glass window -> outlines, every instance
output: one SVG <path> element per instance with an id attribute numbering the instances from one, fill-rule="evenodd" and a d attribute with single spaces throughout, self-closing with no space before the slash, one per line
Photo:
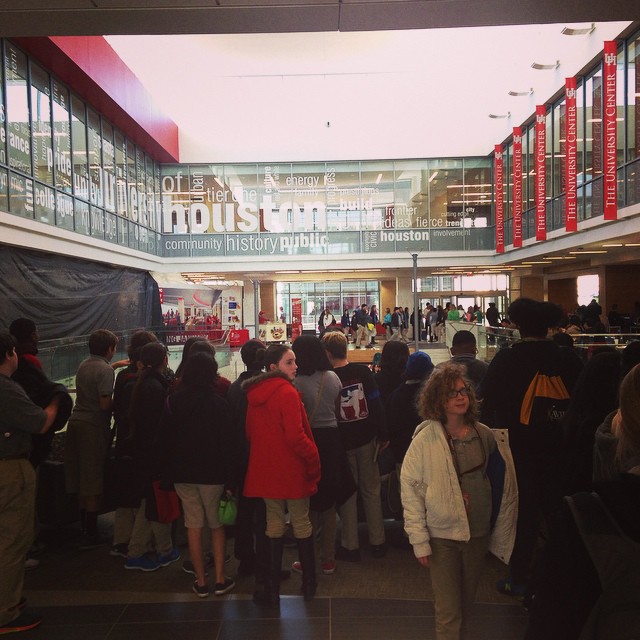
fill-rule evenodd
<path id="1" fill-rule="evenodd" d="M 385 229 L 396 229 L 401 230 L 416 227 L 426 228 L 430 227 L 429 214 L 430 195 L 434 193 L 431 189 L 434 183 L 441 175 L 438 167 L 431 168 L 431 164 L 427 165 L 426 161 L 397 161 L 395 165 L 395 181 L 392 202 L 391 200 L 384 214 L 383 225 Z"/>
<path id="2" fill-rule="evenodd" d="M 69 97 L 67 89 L 52 78 L 53 106 L 54 152 L 55 187 L 70 194 L 72 187 L 71 146 L 70 126 Z"/>
<path id="3" fill-rule="evenodd" d="M 146 181 L 145 158 L 144 152 L 137 146 L 135 152 L 136 172 L 135 193 L 135 197 L 138 203 L 138 216 L 137 221 L 146 227 L 148 227 L 148 223 L 146 201 L 146 197 L 147 193 L 146 188 Z"/>
<path id="4" fill-rule="evenodd" d="M 628 107 L 626 115 L 628 136 L 627 161 L 632 161 L 640 156 L 640 118 L 637 117 L 640 112 L 640 34 L 636 38 L 628 43 L 628 68 L 627 66 L 628 90 L 627 101 Z"/>
<path id="5" fill-rule="evenodd" d="M 394 200 L 394 167 L 393 162 L 362 162 L 360 175 L 361 181 L 361 190 L 360 197 L 364 207 L 364 229 L 373 229 L 377 230 L 385 228 L 389 208 L 393 206 Z M 417 219 L 420 214 L 418 207 L 414 207 L 412 218 L 412 226 L 420 226 Z M 428 225 L 428 218 L 425 214 L 423 218 L 424 226 Z"/>
<path id="6" fill-rule="evenodd" d="M 128 202 L 127 217 L 134 222 L 138 221 L 139 204 L 137 199 L 136 176 L 136 158 L 135 145 L 128 140 L 125 143 L 125 152 L 127 169 L 126 180 L 126 190 Z M 130 227 L 130 240 L 131 238 L 131 230 L 135 227 Z"/>
<path id="7" fill-rule="evenodd" d="M 10 172 L 9 183 L 9 209 L 11 213 L 23 217 L 33 219 L 34 213 L 33 180 L 14 172 Z"/>
<path id="8" fill-rule="evenodd" d="M 489 160 L 464 159 L 463 164 L 464 169 L 463 200 L 463 227 L 468 228 L 483 228 L 489 226 L 492 204 L 492 166 Z"/>
<path id="9" fill-rule="evenodd" d="M 27 72 L 27 57 L 12 45 L 6 41 L 5 48 L 7 128 L 9 157 L 9 167 L 30 175 L 32 171 L 31 164 L 31 137 L 30 133 Z"/>
<path id="10" fill-rule="evenodd" d="M 56 226 L 69 230 L 74 230 L 74 213 L 73 200 L 70 196 L 66 195 L 59 191 L 56 194 Z"/>
<path id="11" fill-rule="evenodd" d="M 564 166 L 566 155 L 566 104 L 564 99 L 553 106 L 553 149 L 552 172 L 553 196 L 555 197 L 565 192 L 565 177 Z"/>
<path id="12" fill-rule="evenodd" d="M 35 215 L 35 219 L 48 224 L 55 225 L 55 192 L 53 189 L 38 182 L 34 182 Z"/>
<path id="13" fill-rule="evenodd" d="M 259 200 L 261 191 L 259 182 L 257 165 L 252 164 L 244 165 L 226 165 L 222 167 L 211 166 L 208 172 L 217 174 L 214 179 L 215 189 L 215 200 L 212 204 L 211 213 L 211 225 L 214 232 L 248 232 L 265 231 L 265 225 L 274 225 L 274 230 L 278 230 L 278 205 L 274 199 L 268 207 L 266 199 L 261 206 Z M 197 189 L 202 189 L 199 183 L 206 171 L 203 166 L 198 177 L 190 172 L 192 206 L 202 199 Z M 276 195 L 275 188 L 270 195 Z"/>
<path id="14" fill-rule="evenodd" d="M 53 185 L 53 149 L 51 119 L 52 115 L 51 94 L 48 74 L 37 65 L 32 63 L 31 68 L 31 93 L 32 115 L 32 133 L 34 160 L 34 177 L 39 180 L 48 184 Z"/>
<path id="15" fill-rule="evenodd" d="M 9 207 L 8 194 L 8 173 L 6 169 L 0 168 L 0 210 L 4 211 L 8 211 Z"/>
<path id="16" fill-rule="evenodd" d="M 116 212 L 122 217 L 127 218 L 127 166 L 125 148 L 125 140 L 123 135 L 116 129 L 114 133 L 116 173 Z"/>
<path id="17" fill-rule="evenodd" d="M 536 174 L 535 167 L 535 123 L 527 127 L 523 134 L 523 188 L 524 210 L 525 211 L 535 208 L 535 178 Z"/>
<path id="18" fill-rule="evenodd" d="M 463 197 L 464 187 L 463 167 L 461 160 L 437 160 L 429 162 L 429 169 L 439 173 L 430 181 L 430 218 L 432 227 L 442 229 L 462 227 L 463 211 L 465 201 Z"/>
<path id="19" fill-rule="evenodd" d="M 4 89 L 5 85 L 4 80 L 4 64 L 0 63 L 0 164 L 7 165 L 6 144 L 6 120 L 4 96 Z M 8 183 L 8 179 L 5 172 L 0 172 L 0 176 L 4 175 L 4 180 L 5 198 L 6 196 L 6 190 Z M 2 203 L 2 184 L 0 181 L 0 203 Z M 0 38 L 0 54 L 2 50 L 2 41 Z M 8 208 L 6 205 L 5 210 Z"/>
<path id="20" fill-rule="evenodd" d="M 87 148 L 87 136 L 86 113 L 84 102 L 75 96 L 72 96 L 71 105 L 72 103 L 72 137 L 73 159 L 73 173 L 74 195 L 88 201 L 89 195 L 88 161 Z"/>
<path id="21" fill-rule="evenodd" d="M 75 231 L 87 236 L 91 235 L 91 224 L 89 208 L 89 203 L 76 199 L 75 198 L 74 203 L 75 217 L 74 215 L 75 225 Z"/>
<path id="22" fill-rule="evenodd" d="M 103 205 L 107 211 L 116 212 L 116 190 L 115 167 L 115 157 L 114 134 L 113 127 L 108 123 L 102 120 L 102 141 L 101 145 L 102 151 L 102 165 L 103 169 L 102 176 L 102 197 Z"/>
<path id="23" fill-rule="evenodd" d="M 352 230 L 359 231 L 361 227 L 360 210 L 355 208 L 356 204 L 351 200 L 352 190 L 359 187 L 360 181 L 359 163 L 336 163 L 328 164 L 326 169 L 328 185 L 327 198 L 327 230 L 343 231 Z M 335 184 L 335 189 L 330 185 Z M 330 182 L 333 178 L 334 183 Z"/>
<path id="24" fill-rule="evenodd" d="M 93 205 L 103 207 L 102 167 L 102 138 L 100 126 L 100 117 L 96 112 L 89 108 L 88 111 L 88 146 L 89 168 L 90 190 L 90 200 Z"/>
<path id="25" fill-rule="evenodd" d="M 147 218 L 145 224 L 148 228 L 156 230 L 160 228 L 156 219 L 155 208 L 154 186 L 155 182 L 154 169 L 154 162 L 147 156 L 145 159 L 146 192 L 145 204 L 146 206 L 146 214 Z"/>
<path id="26" fill-rule="evenodd" d="M 602 119 L 602 70 L 600 65 L 585 82 L 585 114 L 586 118 L 585 131 L 586 144 L 585 175 L 585 180 L 590 179 L 594 180 L 590 192 L 586 194 L 588 198 L 585 207 L 587 217 L 602 215 L 602 193 L 603 158 Z"/>
<path id="27" fill-rule="evenodd" d="M 576 182 L 578 186 L 578 220 L 584 220 L 584 194 L 585 164 L 587 143 L 585 131 L 585 114 L 584 101 L 585 95 L 584 86 L 584 82 L 578 81 L 576 91 L 576 110 L 577 138 L 576 167 Z"/>

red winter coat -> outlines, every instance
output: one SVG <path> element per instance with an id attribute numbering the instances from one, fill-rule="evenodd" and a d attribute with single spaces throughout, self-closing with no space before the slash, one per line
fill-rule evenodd
<path id="1" fill-rule="evenodd" d="M 248 468 L 244 484 L 244 496 L 257 497 L 276 499 L 298 499 L 310 496 L 316 492 L 320 474 L 319 455 L 299 392 L 284 374 L 276 371 L 251 378 L 243 384 L 247 397 L 246 433 L 250 448 Z"/>

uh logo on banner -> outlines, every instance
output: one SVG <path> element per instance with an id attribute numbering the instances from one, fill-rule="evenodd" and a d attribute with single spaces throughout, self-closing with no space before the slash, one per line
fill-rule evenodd
<path id="1" fill-rule="evenodd" d="M 523 169 L 522 146 L 522 127 L 514 127 L 513 130 L 513 248 L 522 248 L 522 226 L 523 204 Z"/>

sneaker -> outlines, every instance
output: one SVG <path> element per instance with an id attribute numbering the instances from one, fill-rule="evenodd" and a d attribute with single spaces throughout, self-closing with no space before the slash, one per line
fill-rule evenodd
<path id="1" fill-rule="evenodd" d="M 220 596 L 225 594 L 230 591 L 235 587 L 235 582 L 229 578 L 225 578 L 225 581 L 222 583 L 216 583 L 214 588 L 214 592 L 216 596 Z"/>
<path id="2" fill-rule="evenodd" d="M 334 573 L 335 572 L 337 567 L 337 563 L 334 561 L 327 561 L 321 563 L 321 569 L 324 575 L 330 575 Z"/>
<path id="3" fill-rule="evenodd" d="M 302 565 L 300 561 L 296 561 L 292 563 L 291 568 L 293 572 L 300 574 L 302 574 Z"/>
<path id="4" fill-rule="evenodd" d="M 204 598 L 209 597 L 210 593 L 208 585 L 202 585 L 202 586 L 198 584 L 197 579 L 193 585 L 192 589 L 195 594 L 200 598 Z"/>
<path id="5" fill-rule="evenodd" d="M 206 552 L 204 555 L 205 577 L 208 575 L 207 569 L 212 569 L 214 566 L 214 561 L 213 556 L 211 552 Z M 195 571 L 192 560 L 185 560 L 182 565 L 183 572 L 193 575 L 195 575 Z M 225 563 L 228 561 L 225 557 Z"/>
<path id="6" fill-rule="evenodd" d="M 151 572 L 160 569 L 162 565 L 157 560 L 145 555 L 127 558 L 124 567 L 128 570 L 139 570 L 145 572 Z"/>
<path id="7" fill-rule="evenodd" d="M 110 555 L 116 557 L 122 557 L 126 559 L 128 556 L 128 544 L 126 543 L 113 544 L 110 550 Z"/>
<path id="8" fill-rule="evenodd" d="M 360 553 L 359 549 L 350 550 L 340 546 L 336 552 L 336 559 L 349 562 L 361 562 Z"/>
<path id="9" fill-rule="evenodd" d="M 508 578 L 500 580 L 496 583 L 496 588 L 502 593 L 519 598 L 524 598 L 527 590 L 526 585 L 512 582 L 511 578 Z"/>
<path id="10" fill-rule="evenodd" d="M 34 569 L 38 567 L 40 563 L 38 559 L 30 557 L 27 557 L 25 561 L 25 570 L 29 570 Z"/>
<path id="11" fill-rule="evenodd" d="M 27 611 L 23 611 L 13 620 L 3 625 L 0 625 L 0 635 L 25 631 L 30 630 L 40 625 L 43 620 L 36 615 Z"/>
<path id="12" fill-rule="evenodd" d="M 180 559 L 181 554 L 178 548 L 174 547 L 169 553 L 163 555 L 158 553 L 157 558 L 158 564 L 163 567 L 166 567 Z"/>
<path id="13" fill-rule="evenodd" d="M 387 547 L 385 543 L 381 545 L 373 545 L 371 549 L 371 553 L 373 558 L 382 558 L 386 555 L 387 551 Z"/>

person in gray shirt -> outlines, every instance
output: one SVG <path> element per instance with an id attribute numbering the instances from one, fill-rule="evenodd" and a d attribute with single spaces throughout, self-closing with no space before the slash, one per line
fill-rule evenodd
<path id="1" fill-rule="evenodd" d="M 90 356 L 81 363 L 76 374 L 76 403 L 68 424 L 65 446 L 65 481 L 67 493 L 78 495 L 80 511 L 82 535 L 80 549 L 92 549 L 100 544 L 97 529 L 97 519 L 103 492 L 104 472 L 110 439 L 110 427 L 112 412 L 112 397 L 115 373 L 110 363 L 114 355 L 118 341 L 118 337 L 109 330 L 97 330 L 90 335 L 89 342 Z"/>
<path id="2" fill-rule="evenodd" d="M 28 459 L 32 444 L 32 435 L 46 432 L 53 424 L 58 411 L 59 398 L 56 394 L 44 410 L 32 402 L 20 385 L 10 379 L 18 368 L 18 356 L 15 351 L 16 341 L 10 334 L 1 331 L 0 336 L 0 423 L 0 528 L 1 533 L 0 540 L 0 634 L 24 631 L 37 627 L 41 623 L 41 619 L 24 607 L 22 595 L 26 554 L 33 541 L 36 486 L 35 471 Z"/>

